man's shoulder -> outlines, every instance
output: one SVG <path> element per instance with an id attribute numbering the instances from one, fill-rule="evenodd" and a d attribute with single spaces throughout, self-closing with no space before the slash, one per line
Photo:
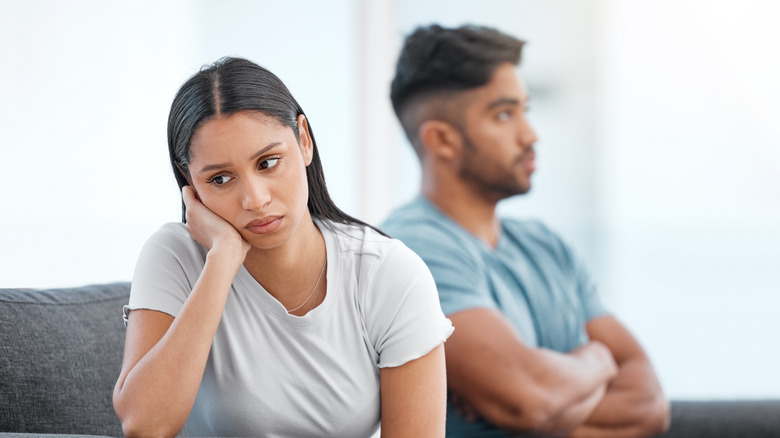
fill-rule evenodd
<path id="1" fill-rule="evenodd" d="M 454 222 L 426 200 L 418 197 L 393 211 L 381 225 L 382 230 L 392 237 L 401 240 L 407 245 L 413 248 L 420 245 L 439 247 L 462 246 L 466 234 Z"/>
<path id="2" fill-rule="evenodd" d="M 558 234 L 540 220 L 536 219 L 502 218 L 501 223 L 503 230 L 516 237 L 516 238 L 531 239 L 540 243 L 545 243 L 559 245 L 562 241 Z"/>
<path id="3" fill-rule="evenodd" d="M 437 269 L 445 266 L 451 269 L 466 271 L 480 270 L 484 268 L 485 246 L 476 238 L 453 221 L 429 202 L 418 198 L 394 211 L 382 225 L 382 229 L 392 237 L 401 241 L 409 248 L 422 258 L 436 276 Z"/>
<path id="4" fill-rule="evenodd" d="M 542 222 L 538 220 L 502 219 L 502 231 L 510 236 L 509 240 L 512 245 L 520 246 L 533 257 L 539 257 L 543 255 L 547 255 L 552 257 L 560 264 L 568 265 L 575 262 L 573 252 L 569 244 L 555 231 Z"/>
<path id="5" fill-rule="evenodd" d="M 418 194 L 417 196 L 393 210 L 383 222 L 382 227 L 388 227 L 401 226 L 407 223 L 412 223 L 434 221 L 440 220 L 438 213 L 428 200 Z"/>

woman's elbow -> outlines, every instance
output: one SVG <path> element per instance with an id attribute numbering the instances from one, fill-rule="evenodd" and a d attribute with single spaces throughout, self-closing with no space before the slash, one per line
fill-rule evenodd
<path id="1" fill-rule="evenodd" d="M 137 437 L 175 437 L 181 428 L 174 428 L 159 424 L 155 425 L 145 421 L 135 421 L 131 419 L 126 419 L 121 422 L 123 433 L 123 435 L 128 438 Z"/>
<path id="2" fill-rule="evenodd" d="M 121 403 L 121 398 L 115 395 L 114 400 L 115 411 L 120 421 L 124 436 L 129 438 L 134 437 L 175 437 L 184 425 L 175 425 L 158 415 L 152 416 L 147 415 L 142 412 L 136 412 Z"/>

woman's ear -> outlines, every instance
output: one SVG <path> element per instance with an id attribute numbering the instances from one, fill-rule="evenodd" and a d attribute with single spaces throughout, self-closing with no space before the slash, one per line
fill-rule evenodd
<path id="1" fill-rule="evenodd" d="M 305 166 L 308 166 L 311 162 L 313 158 L 313 143 L 309 128 L 307 119 L 304 114 L 299 114 L 297 120 L 299 136 L 299 144 L 303 157 Z"/>
<path id="2" fill-rule="evenodd" d="M 440 120 L 430 119 L 423 122 L 418 129 L 418 136 L 427 155 L 447 160 L 451 160 L 457 157 L 462 145 L 462 138 L 460 132 L 451 124 Z"/>

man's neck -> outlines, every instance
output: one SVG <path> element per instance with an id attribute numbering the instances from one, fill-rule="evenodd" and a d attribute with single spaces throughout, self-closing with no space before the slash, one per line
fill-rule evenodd
<path id="1" fill-rule="evenodd" d="M 421 191 L 426 198 L 455 222 L 476 237 L 492 247 L 496 247 L 500 233 L 500 223 L 496 214 L 496 207 L 497 203 L 486 199 L 462 186 L 450 186 L 446 190 L 441 186 L 437 188 L 424 184 Z"/>

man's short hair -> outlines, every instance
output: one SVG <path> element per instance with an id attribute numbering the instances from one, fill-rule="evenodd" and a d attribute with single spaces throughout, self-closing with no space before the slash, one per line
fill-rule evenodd
<path id="1" fill-rule="evenodd" d="M 411 120 L 404 115 L 410 109 L 434 99 L 446 99 L 460 92 L 482 86 L 488 83 L 495 69 L 504 62 L 519 64 L 524 42 L 490 27 L 467 25 L 456 28 L 445 28 L 434 24 L 426 27 L 420 27 L 407 37 L 397 63 L 395 76 L 391 85 L 391 99 L 394 110 L 418 155 L 422 156 L 417 136 L 417 130 L 422 120 Z"/>

